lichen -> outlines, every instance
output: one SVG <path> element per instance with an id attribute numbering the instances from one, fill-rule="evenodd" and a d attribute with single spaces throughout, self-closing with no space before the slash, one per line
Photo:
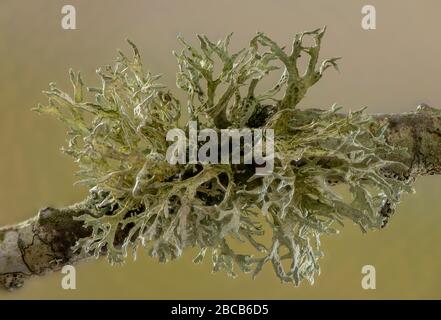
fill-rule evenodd
<path id="1" fill-rule="evenodd" d="M 195 48 L 180 38 L 184 49 L 175 55 L 178 61 L 177 86 L 187 94 L 188 118 L 181 117 L 182 105 L 167 88 L 157 82 L 159 77 L 144 71 L 139 52 L 131 41 L 134 55 L 131 59 L 121 52 L 114 67 L 106 66 L 97 71 L 102 83 L 101 88 L 88 88 L 87 95 L 80 73 L 69 72 L 74 91 L 72 96 L 60 90 L 52 83 L 46 93 L 50 103 L 36 107 L 36 111 L 55 115 L 68 126 L 69 143 L 63 151 L 74 158 L 79 167 L 80 181 L 102 195 L 103 199 L 96 209 L 101 214 L 81 216 L 77 218 L 93 230 L 91 236 L 80 240 L 75 247 L 98 256 L 105 252 L 110 263 L 122 263 L 130 250 L 135 254 L 140 244 L 162 262 L 179 257 L 187 247 L 195 247 L 201 249 L 194 262 L 202 262 L 206 253 L 211 252 L 214 271 L 223 270 L 235 277 L 235 268 L 257 275 L 266 263 L 271 263 L 276 274 L 283 282 L 291 282 L 297 285 L 305 278 L 312 283 L 319 272 L 320 235 L 337 233 L 336 224 L 342 225 L 345 219 L 356 223 L 364 231 L 380 228 L 385 222 L 381 210 L 385 205 L 396 206 L 402 192 L 411 190 L 410 182 L 393 179 L 382 174 L 382 170 L 392 165 L 404 166 L 384 159 L 384 155 L 405 152 L 399 148 L 388 145 L 385 139 L 386 127 L 379 127 L 361 110 L 342 116 L 335 105 L 327 111 L 312 109 L 301 110 L 297 106 L 309 88 L 317 82 L 329 67 L 337 67 L 337 57 L 318 63 L 324 28 L 296 35 L 289 53 L 261 32 L 250 41 L 249 47 L 234 53 L 228 52 L 231 35 L 216 43 L 199 35 L 200 49 Z M 272 174 L 256 177 L 254 165 L 218 164 L 171 164 L 166 161 L 166 133 L 173 128 L 187 129 L 189 121 L 196 121 L 200 127 L 215 129 L 257 127 L 275 129 L 275 165 Z M 274 72 L 280 72 L 280 78 L 272 87 L 266 88 L 264 79 Z M 301 54 L 309 58 L 305 70 L 299 70 Z M 313 39 L 313 45 L 305 45 L 305 36 Z M 88 98 L 91 92 L 95 94 L 94 102 Z"/>

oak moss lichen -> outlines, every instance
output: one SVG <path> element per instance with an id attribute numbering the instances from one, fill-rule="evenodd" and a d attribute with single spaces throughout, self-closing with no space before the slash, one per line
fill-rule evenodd
<path id="1" fill-rule="evenodd" d="M 162 262 L 178 258 L 188 246 L 201 249 L 194 262 L 201 262 L 207 252 L 211 253 L 214 271 L 223 270 L 235 277 L 235 265 L 244 272 L 258 273 L 267 262 L 272 264 L 277 275 L 282 281 L 298 284 L 305 278 L 312 283 L 319 272 L 320 235 L 337 233 L 335 226 L 346 219 L 354 222 L 364 231 L 380 228 L 385 220 L 380 210 L 386 205 L 394 207 L 402 192 L 412 190 L 408 182 L 386 177 L 381 171 L 388 167 L 402 165 L 384 159 L 383 155 L 405 151 L 387 144 L 385 137 L 386 127 L 379 127 L 361 110 L 342 116 L 334 105 L 328 112 L 311 109 L 302 110 L 296 107 L 309 88 L 319 80 L 328 67 L 337 67 L 337 58 L 318 62 L 320 45 L 325 29 L 296 34 L 290 53 L 260 32 L 251 40 L 248 48 L 232 53 L 228 49 L 231 35 L 215 43 L 204 36 L 199 36 L 200 48 L 196 49 L 181 39 L 183 51 L 175 54 L 178 61 L 177 86 L 187 94 L 188 121 L 183 121 L 181 104 L 169 90 L 157 82 L 159 77 L 144 71 L 139 52 L 133 43 L 134 56 L 130 58 L 120 52 L 115 66 L 105 66 L 97 71 L 102 83 L 101 88 L 86 88 L 95 95 L 94 101 L 88 101 L 80 74 L 70 71 L 74 91 L 72 97 L 52 84 L 47 92 L 49 103 L 35 108 L 40 112 L 55 115 L 68 126 L 69 143 L 63 151 L 74 158 L 80 168 L 81 181 L 103 197 L 96 209 L 97 215 L 84 215 L 77 218 L 93 231 L 91 236 L 80 240 L 75 248 L 100 256 L 104 251 L 110 263 L 122 263 L 130 250 L 135 254 L 140 244 Z M 197 121 L 199 126 L 217 129 L 255 127 L 270 128 L 275 130 L 275 166 L 271 175 L 255 176 L 253 165 L 203 164 L 170 165 L 165 158 L 167 146 L 166 132 L 174 128 L 186 129 L 189 121 Z M 261 80 L 281 69 L 280 80 L 266 90 Z M 305 70 L 300 70 L 299 59 L 302 54 L 309 58 Z M 248 245 L 247 251 L 235 249 L 236 242 Z M 305 45 L 304 37 L 311 37 L 313 45 Z M 268 232 L 272 236 L 268 244 L 263 240 Z M 350 192 L 351 196 L 346 198 L 344 189 Z M 339 183 L 339 188 L 332 187 L 335 182 Z"/>

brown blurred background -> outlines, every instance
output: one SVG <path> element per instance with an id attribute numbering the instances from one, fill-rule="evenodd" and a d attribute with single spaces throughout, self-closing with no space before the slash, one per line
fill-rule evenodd
<path id="1" fill-rule="evenodd" d="M 65 143 L 64 128 L 54 119 L 39 116 L 30 111 L 31 107 L 46 100 L 41 91 L 52 81 L 69 90 L 68 67 L 82 71 L 86 84 L 97 85 L 96 67 L 113 62 L 117 47 L 129 51 L 124 38 L 130 38 L 139 46 L 146 67 L 154 73 L 164 73 L 163 82 L 174 89 L 176 63 L 171 51 L 180 47 L 175 37 L 179 34 L 193 40 L 196 33 L 203 33 L 214 39 L 234 31 L 233 45 L 236 49 L 245 46 L 256 31 L 263 31 L 280 43 L 288 45 L 296 32 L 328 25 L 328 33 L 323 42 L 322 57 L 343 56 L 339 73 L 331 71 L 309 93 L 302 106 L 329 107 L 334 101 L 349 110 L 368 105 L 370 112 L 405 112 L 413 109 L 421 102 L 440 107 L 441 2 L 435 0 L 417 1 L 390 0 L 302 1 L 202 1 L 108 1 L 2 0 L 0 4 L 0 204 L 0 225 L 15 223 L 35 215 L 38 209 L 45 206 L 63 206 L 82 200 L 87 190 L 73 186 L 76 167 L 68 157 L 61 154 L 58 149 Z M 33 279 L 22 289 L 13 293 L 0 292 L 0 298 L 188 298 L 260 298 L 264 299 L 355 298 L 441 298 L 441 196 L 441 177 L 425 177 L 418 180 L 416 194 L 405 196 L 389 227 L 382 231 L 362 235 L 356 227 L 348 225 L 340 235 L 322 239 L 326 257 L 321 261 L 322 273 L 314 286 L 304 283 L 298 288 L 288 284 L 280 284 L 268 265 L 254 282 L 246 274 L 232 280 L 223 274 L 211 275 L 208 259 L 202 266 L 191 264 L 192 254 L 186 254 L 178 261 L 163 265 L 143 255 L 121 267 L 111 267 L 104 261 L 81 264 L 77 269 L 77 290 L 63 290 L 60 286 L 62 275 L 58 273 Z M 377 12 L 377 30 L 366 31 L 361 28 L 361 7 L 366 4 L 375 5 Z M 62 30 L 61 25 L 61 7 L 66 4 L 75 5 L 77 13 L 77 30 Z M 377 273 L 377 290 L 361 289 L 361 267 L 367 264 L 375 265 Z"/>

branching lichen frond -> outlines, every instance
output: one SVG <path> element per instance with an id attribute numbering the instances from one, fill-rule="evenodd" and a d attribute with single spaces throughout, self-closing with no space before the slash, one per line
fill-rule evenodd
<path id="1" fill-rule="evenodd" d="M 386 143 L 384 127 L 379 128 L 360 110 L 342 117 L 334 106 L 327 113 L 313 109 L 302 110 L 295 108 L 310 87 L 318 81 L 329 66 L 336 67 L 337 57 L 318 63 L 320 46 L 325 28 L 296 35 L 290 53 L 260 32 L 251 40 L 249 48 L 229 53 L 231 35 L 215 43 L 204 36 L 198 36 L 200 48 L 196 49 L 180 38 L 185 49 L 175 54 L 178 61 L 177 86 L 188 94 L 189 120 L 197 121 L 199 126 L 217 129 L 230 128 L 261 127 L 275 129 L 275 166 L 271 175 L 255 176 L 255 165 L 219 164 L 198 163 L 173 165 L 166 161 L 166 133 L 173 128 L 187 128 L 188 122 L 182 126 L 181 105 L 169 90 L 157 82 L 159 77 L 144 71 L 138 49 L 130 42 L 135 54 L 130 58 L 121 53 L 115 65 L 101 68 L 97 71 L 102 83 L 101 88 L 87 88 L 96 98 L 90 103 L 79 73 L 70 72 L 74 92 L 71 97 L 52 84 L 46 94 L 49 99 L 48 105 L 38 105 L 37 111 L 54 115 L 68 126 L 69 143 L 63 151 L 73 157 L 78 164 L 80 180 L 101 195 L 103 200 L 96 208 L 97 215 L 84 215 L 78 218 L 92 229 L 92 235 L 79 241 L 76 248 L 98 256 L 105 253 L 111 263 L 122 263 L 130 250 L 135 254 L 140 244 L 162 262 L 179 257 L 187 247 L 195 247 L 201 249 L 194 262 L 201 262 L 206 254 L 211 252 L 214 271 L 223 270 L 235 277 L 235 268 L 257 275 L 266 263 L 270 263 L 281 281 L 299 284 L 304 278 L 312 283 L 319 271 L 320 235 L 337 233 L 336 225 L 348 220 L 358 224 L 363 231 L 381 228 L 385 221 L 381 211 L 385 205 L 395 206 L 402 192 L 411 191 L 410 182 L 393 179 L 381 174 L 389 166 L 403 166 L 386 160 L 383 155 L 405 152 Z M 278 70 L 278 64 L 284 67 L 280 80 L 265 90 L 258 85 L 269 73 Z M 298 60 L 301 54 L 307 54 L 309 59 L 305 72 L 299 72 Z M 304 37 L 312 37 L 314 43 L 310 47 L 304 44 Z M 237 249 L 238 242 L 249 249 Z"/>

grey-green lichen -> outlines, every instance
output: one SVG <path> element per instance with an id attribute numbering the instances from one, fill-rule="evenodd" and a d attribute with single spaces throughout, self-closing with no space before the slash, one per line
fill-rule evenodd
<path id="1" fill-rule="evenodd" d="M 258 33 L 247 48 L 231 54 L 228 49 L 231 36 L 215 43 L 204 36 L 199 36 L 200 48 L 193 47 L 180 38 L 184 49 L 175 55 L 178 61 L 177 86 L 187 94 L 188 121 L 183 121 L 181 104 L 168 89 L 157 82 L 158 78 L 143 69 L 139 52 L 133 44 L 134 55 L 131 59 L 120 52 L 115 66 L 105 66 L 97 71 L 102 83 L 101 88 L 87 88 L 96 98 L 89 102 L 80 73 L 69 72 L 74 90 L 72 97 L 52 84 L 46 93 L 50 103 L 36 107 L 37 111 L 54 115 L 68 126 L 69 143 L 63 152 L 73 157 L 80 168 L 81 181 L 100 194 L 104 199 L 97 208 L 98 215 L 84 215 L 78 218 L 93 231 L 91 236 L 80 240 L 75 248 L 100 256 L 104 251 L 111 263 L 122 263 L 130 250 L 135 254 L 140 244 L 162 262 L 179 257 L 187 247 L 195 247 L 201 249 L 194 262 L 202 262 L 206 253 L 211 253 L 214 271 L 223 270 L 235 277 L 235 265 L 244 272 L 258 273 L 266 263 L 271 263 L 280 280 L 297 284 L 306 279 L 312 283 L 319 272 L 320 235 L 337 233 L 335 227 L 346 219 L 355 223 L 364 231 L 380 228 L 384 222 L 384 208 L 394 207 L 403 191 L 411 191 L 410 183 L 388 177 L 381 172 L 389 167 L 403 165 L 385 160 L 382 155 L 405 152 L 386 143 L 385 138 L 386 127 L 379 127 L 360 110 L 341 117 L 334 106 L 327 112 L 310 109 L 302 110 L 296 107 L 309 88 L 319 80 L 328 67 L 337 67 L 336 58 L 318 62 L 321 42 L 325 29 L 296 34 L 289 53 L 264 34 Z M 271 175 L 255 176 L 254 165 L 202 164 L 172 165 L 166 161 L 166 133 L 173 128 L 186 129 L 190 120 L 198 122 L 199 126 L 217 129 L 255 127 L 270 128 L 275 130 L 275 166 Z M 281 70 L 280 80 L 268 89 L 262 82 L 268 74 Z M 299 70 L 299 59 L 302 54 L 309 58 L 305 70 Z M 312 37 L 313 44 L 309 46 L 304 43 L 304 37 Z"/>

